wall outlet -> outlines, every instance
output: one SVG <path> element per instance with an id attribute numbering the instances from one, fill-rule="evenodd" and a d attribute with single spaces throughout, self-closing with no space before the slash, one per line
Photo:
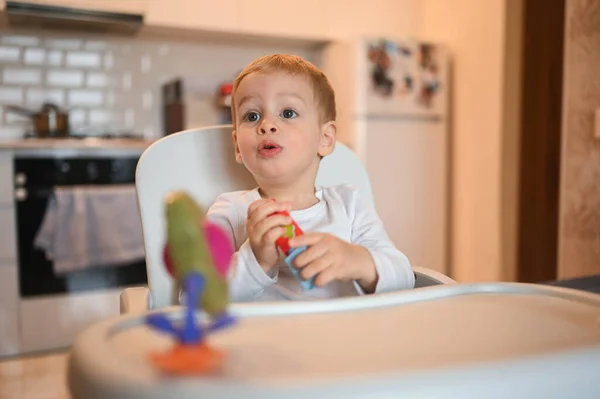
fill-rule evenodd
<path id="1" fill-rule="evenodd" d="M 599 140 L 600 140 L 600 108 L 597 108 L 595 111 L 595 116 L 594 121 L 595 119 L 594 126 L 594 137 Z"/>

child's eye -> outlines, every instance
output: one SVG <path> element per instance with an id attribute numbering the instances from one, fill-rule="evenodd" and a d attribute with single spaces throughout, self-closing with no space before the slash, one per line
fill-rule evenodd
<path id="1" fill-rule="evenodd" d="M 294 110 L 290 109 L 287 109 L 283 111 L 281 115 L 284 118 L 289 119 L 293 118 L 297 116 L 297 114 Z"/>
<path id="2" fill-rule="evenodd" d="M 244 115 L 243 119 L 244 121 L 253 122 L 258 122 L 256 121 L 260 120 L 260 115 L 256 112 L 248 112 L 248 113 Z"/>

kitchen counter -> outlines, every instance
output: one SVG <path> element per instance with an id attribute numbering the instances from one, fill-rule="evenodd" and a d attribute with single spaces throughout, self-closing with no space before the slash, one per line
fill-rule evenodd
<path id="1" fill-rule="evenodd" d="M 34 138 L 4 142 L 0 142 L 0 151 L 7 150 L 17 155 L 38 156 L 44 156 L 51 155 L 55 156 L 90 155 L 109 155 L 116 154 L 120 155 L 131 154 L 140 154 L 150 145 L 154 142 L 153 140 L 139 139 L 98 138 L 90 137 L 88 138 L 38 139 Z"/>

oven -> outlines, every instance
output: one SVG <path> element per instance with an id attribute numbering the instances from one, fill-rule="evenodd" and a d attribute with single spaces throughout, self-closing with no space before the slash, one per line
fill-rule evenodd
<path id="1" fill-rule="evenodd" d="M 77 152 L 54 152 L 15 153 L 14 162 L 15 201 L 19 286 L 19 310 L 21 347 L 23 352 L 50 350 L 68 347 L 79 332 L 91 323 L 119 313 L 119 293 L 127 286 L 147 286 L 146 266 L 143 257 L 114 267 L 93 266 L 66 273 L 56 273 L 52 259 L 48 259 L 46 253 L 35 246 L 34 241 L 44 219 L 49 200 L 54 194 L 55 187 L 134 184 L 136 166 L 140 154 L 114 151 L 91 153 Z"/>

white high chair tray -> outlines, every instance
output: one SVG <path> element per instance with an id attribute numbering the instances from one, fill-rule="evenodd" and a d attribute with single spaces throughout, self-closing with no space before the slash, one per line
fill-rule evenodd
<path id="1" fill-rule="evenodd" d="M 597 382 L 600 377 L 600 296 L 570 289 L 524 284 L 499 283 L 495 284 L 462 284 L 438 286 L 388 294 L 311 302 L 238 304 L 231 307 L 231 312 L 239 318 L 237 326 L 212 335 L 209 343 L 228 352 L 224 370 L 210 376 L 179 378 L 161 376 L 147 361 L 148 353 L 168 349 L 171 339 L 146 327 L 140 315 L 120 316 L 94 325 L 80 335 L 73 346 L 69 366 L 69 385 L 74 399 L 133 398 L 137 399 L 192 398 L 362 398 L 371 396 L 397 398 L 419 393 L 419 397 L 452 398 L 466 397 L 511 398 L 597 397 Z M 174 317 L 179 317 L 181 308 L 164 309 Z"/>

